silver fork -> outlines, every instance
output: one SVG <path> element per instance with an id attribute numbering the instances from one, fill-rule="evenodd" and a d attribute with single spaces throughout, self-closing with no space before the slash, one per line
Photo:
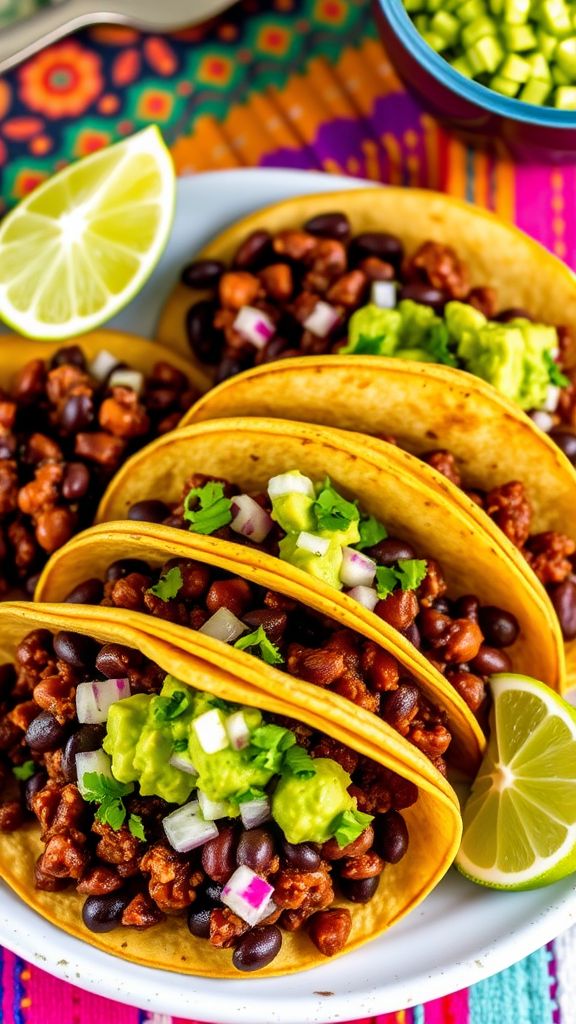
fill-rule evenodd
<path id="1" fill-rule="evenodd" d="M 168 31 L 183 28 L 200 22 L 219 13 L 233 4 L 233 0 L 109 0 L 105 8 L 95 0 L 52 0 L 52 6 L 44 7 L 34 14 L 0 31 L 0 74 L 54 41 L 84 26 L 99 23 L 127 25 L 145 30 Z"/>

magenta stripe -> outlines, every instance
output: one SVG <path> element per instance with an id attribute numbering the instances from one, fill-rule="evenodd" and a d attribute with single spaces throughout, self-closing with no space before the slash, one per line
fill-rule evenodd
<path id="1" fill-rule="evenodd" d="M 519 166 L 516 170 L 516 221 L 517 225 L 538 240 L 553 252 L 554 246 L 554 234 L 552 224 L 553 212 L 551 202 L 552 187 L 551 182 L 552 169 L 545 167 L 532 167 L 528 170 Z"/>
<path id="2" fill-rule="evenodd" d="M 561 1016 L 557 998 L 558 988 L 558 974 L 554 943 L 550 942 L 547 947 L 549 957 L 548 966 L 548 970 L 550 978 L 550 995 L 553 1002 L 552 1024 L 561 1024 Z"/>
<path id="3" fill-rule="evenodd" d="M 423 1024 L 469 1024 L 469 1007 L 467 990 L 462 990 L 451 995 L 425 1004 L 423 1018 Z"/>

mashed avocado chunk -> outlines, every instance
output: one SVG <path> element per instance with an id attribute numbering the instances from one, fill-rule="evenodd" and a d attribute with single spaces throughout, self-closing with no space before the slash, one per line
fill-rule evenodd
<path id="1" fill-rule="evenodd" d="M 404 299 L 395 310 L 385 309 L 369 304 L 356 311 L 350 319 L 348 345 L 340 351 L 345 353 L 385 355 L 414 361 L 433 362 L 459 367 L 490 383 L 502 394 L 526 410 L 544 408 L 550 384 L 555 382 L 559 372 L 553 361 L 558 342 L 556 328 L 521 319 L 503 323 L 488 320 L 480 311 L 465 303 L 454 301 L 447 303 L 442 316 L 437 315 L 432 308 Z"/>
<path id="2" fill-rule="evenodd" d="M 279 542 L 279 555 L 281 559 L 308 573 L 315 578 L 323 581 L 333 588 L 342 589 L 340 575 L 343 559 L 342 546 L 336 541 L 330 542 L 327 551 L 324 555 L 317 555 L 304 548 L 297 547 L 298 534 L 289 533 Z"/>
<path id="3" fill-rule="evenodd" d="M 322 843 L 328 840 L 334 833 L 333 824 L 342 812 L 355 809 L 355 799 L 347 792 L 352 780 L 349 775 L 338 763 L 326 758 L 316 758 L 313 763 L 316 770 L 313 778 L 304 779 L 293 776 L 283 776 L 277 786 L 272 799 L 272 814 L 290 843 L 297 844 L 305 841 Z"/>

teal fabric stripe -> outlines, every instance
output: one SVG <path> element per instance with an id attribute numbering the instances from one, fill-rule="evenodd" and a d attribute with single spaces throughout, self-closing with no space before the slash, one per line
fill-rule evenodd
<path id="1" fill-rule="evenodd" d="M 425 1024 L 424 1008 L 422 1005 L 414 1007 L 413 1011 L 413 1024 Z"/>
<path id="2" fill-rule="evenodd" d="M 470 1024 L 554 1024 L 554 1006 L 550 992 L 550 979 L 548 971 L 548 952 L 545 947 L 507 970 L 471 987 L 469 992 Z"/>

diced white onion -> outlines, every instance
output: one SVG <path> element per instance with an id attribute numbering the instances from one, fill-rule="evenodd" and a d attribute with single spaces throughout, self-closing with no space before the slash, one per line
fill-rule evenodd
<path id="1" fill-rule="evenodd" d="M 223 606 L 216 611 L 198 631 L 199 632 L 225 643 L 230 643 L 234 641 L 243 633 L 247 631 L 247 626 L 228 609 Z"/>
<path id="2" fill-rule="evenodd" d="M 78 753 L 75 757 L 77 776 L 77 786 L 82 796 L 85 791 L 83 783 L 84 776 L 90 773 L 97 773 L 105 776 L 108 778 L 113 778 L 112 771 L 112 763 L 111 759 L 102 748 L 98 750 Z"/>
<path id="3" fill-rule="evenodd" d="M 330 544 L 329 539 L 316 536 L 317 535 L 304 531 L 299 533 L 296 542 L 296 547 L 310 552 L 315 555 L 321 556 L 325 555 L 329 548 Z"/>
<path id="4" fill-rule="evenodd" d="M 246 494 L 241 494 L 232 499 L 231 511 L 234 517 L 230 524 L 231 529 L 258 543 L 264 540 L 272 528 L 273 522 L 267 512 L 252 498 Z"/>
<path id="5" fill-rule="evenodd" d="M 315 498 L 315 492 L 312 480 L 307 477 L 296 472 L 289 472 L 270 478 L 268 485 L 268 494 L 271 499 L 275 499 L 288 494 L 296 493 L 303 494 L 311 498 Z"/>
<path id="6" fill-rule="evenodd" d="M 233 328 L 237 331 L 248 341 L 252 343 L 255 347 L 259 349 L 263 348 L 266 343 L 275 334 L 275 327 L 269 316 L 263 311 L 254 307 L 248 306 L 243 306 L 239 311 L 233 323 Z"/>
<path id="7" fill-rule="evenodd" d="M 543 410 L 550 413 L 555 411 L 557 407 L 560 395 L 560 388 L 555 385 L 548 385 L 546 393 L 546 398 L 543 406 Z"/>
<path id="8" fill-rule="evenodd" d="M 373 281 L 371 291 L 371 303 L 383 309 L 391 309 L 396 307 L 397 303 L 397 286 L 395 281 Z"/>
<path id="9" fill-rule="evenodd" d="M 254 926 L 271 913 L 271 902 L 274 889 L 267 881 L 259 876 L 246 865 L 241 865 L 236 870 L 225 885 L 221 894 L 221 899 L 223 903 L 249 925 Z"/>
<path id="10" fill-rule="evenodd" d="M 339 311 L 328 303 L 320 300 L 316 304 L 311 312 L 304 322 L 303 325 L 307 330 L 318 337 L 325 338 L 339 321 L 341 318 Z"/>
<path id="11" fill-rule="evenodd" d="M 240 803 L 240 814 L 242 822 L 245 828 L 250 829 L 256 827 L 271 819 L 271 807 L 269 797 L 264 797 Z"/>
<path id="12" fill-rule="evenodd" d="M 173 767 L 192 775 L 197 776 L 198 772 L 190 760 L 190 759 L 178 753 L 174 753 L 169 760 L 169 764 Z"/>
<path id="13" fill-rule="evenodd" d="M 90 364 L 89 369 L 90 375 L 98 381 L 102 383 L 118 365 L 120 360 L 108 351 L 103 349 L 96 355 Z"/>
<path id="14" fill-rule="evenodd" d="M 212 821 L 218 819 L 223 818 L 228 816 L 229 804 L 225 801 L 219 801 L 210 799 L 203 791 L 198 790 L 197 795 L 201 813 L 205 821 Z"/>
<path id="15" fill-rule="evenodd" d="M 250 739 L 250 731 L 243 712 L 239 711 L 230 715 L 226 718 L 225 725 L 226 730 L 231 746 L 236 750 L 241 750 L 248 746 Z"/>
<path id="16" fill-rule="evenodd" d="M 200 745 L 205 753 L 212 754 L 227 748 L 229 744 L 227 733 L 224 724 L 222 713 L 217 709 L 211 709 L 198 717 L 192 722 Z"/>
<path id="17" fill-rule="evenodd" d="M 119 387 L 127 388 L 133 390 L 137 395 L 141 395 L 144 389 L 145 381 L 144 375 L 139 371 L 121 368 L 114 371 L 109 378 L 108 385 L 110 388 Z"/>
<path id="18" fill-rule="evenodd" d="M 374 588 L 364 586 L 357 586 L 348 591 L 348 595 L 355 600 L 372 612 L 379 600 L 377 592 Z"/>
<path id="19" fill-rule="evenodd" d="M 546 433 L 550 432 L 555 424 L 554 418 L 550 413 L 543 410 L 536 410 L 530 413 L 530 417 L 535 425 L 541 430 Z"/>
<path id="20" fill-rule="evenodd" d="M 218 835 L 218 829 L 213 821 L 206 821 L 200 816 L 198 800 L 194 800 L 182 806 L 162 820 L 163 827 L 169 843 L 178 853 L 186 853 L 204 844 Z"/>
<path id="21" fill-rule="evenodd" d="M 375 561 L 364 554 L 349 547 L 343 548 L 343 560 L 340 572 L 340 578 L 343 584 L 348 587 L 352 587 L 363 586 L 370 587 L 376 575 L 376 565 Z"/>
<path id="22" fill-rule="evenodd" d="M 78 721 L 82 724 L 97 724 L 106 722 L 110 707 L 119 700 L 126 699 L 132 695 L 128 678 L 79 683 L 76 690 L 76 705 Z"/>

